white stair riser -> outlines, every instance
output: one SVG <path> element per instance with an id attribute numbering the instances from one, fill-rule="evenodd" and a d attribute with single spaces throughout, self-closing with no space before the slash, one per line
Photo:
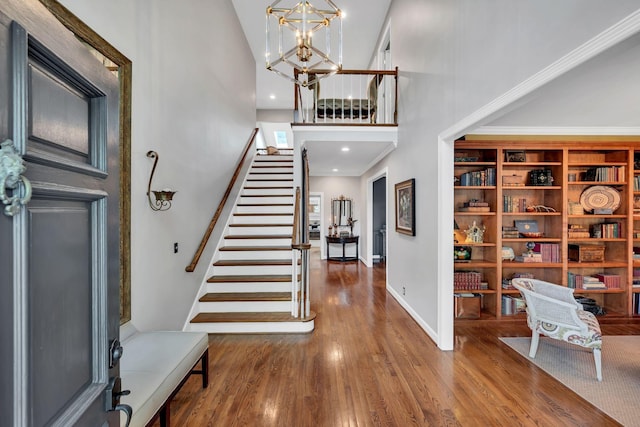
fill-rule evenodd
<path id="1" fill-rule="evenodd" d="M 292 152 L 283 150 L 279 154 L 269 155 L 265 155 L 263 154 L 256 156 L 254 162 L 260 163 L 264 163 L 270 161 L 291 161 L 293 157 L 292 156 Z"/>
<path id="2" fill-rule="evenodd" d="M 304 333 L 314 331 L 314 320 L 306 322 L 254 322 L 206 323 L 191 323 L 188 328 L 192 331 L 200 331 L 210 333 L 221 333 L 237 334 L 246 333 L 250 334 L 263 333 Z"/>
<path id="3" fill-rule="evenodd" d="M 285 213 L 289 214 L 294 212 L 294 205 L 290 204 L 276 206 L 264 204 L 254 204 L 250 206 L 243 205 L 237 205 L 235 212 L 240 213 Z M 290 217 L 291 224 L 293 221 L 293 217 Z"/>
<path id="4" fill-rule="evenodd" d="M 245 301 L 239 302 L 226 301 L 224 302 L 200 302 L 199 305 L 200 312 L 224 313 L 225 312 L 282 312 L 291 310 L 291 301 Z"/>
<path id="5" fill-rule="evenodd" d="M 291 259 L 292 255 L 292 252 L 287 250 L 280 251 L 220 251 L 219 254 L 221 260 L 243 260 L 266 259 Z"/>
<path id="6" fill-rule="evenodd" d="M 280 182 L 280 180 L 293 180 L 293 174 L 281 173 L 283 174 L 264 174 L 256 173 L 258 174 L 250 173 L 247 178 L 250 180 L 271 181 L 272 182 Z"/>
<path id="7" fill-rule="evenodd" d="M 223 283 L 207 283 L 207 292 L 212 293 L 244 292 L 246 293 L 265 292 L 291 292 L 291 288 L 292 286 L 290 282 L 225 282 Z M 299 288 L 297 285 L 296 290 Z"/>
<path id="8" fill-rule="evenodd" d="M 215 265 L 210 268 L 210 272 L 214 275 L 222 276 L 227 275 L 284 275 L 292 273 L 292 265 L 286 265 L 266 266 L 262 265 L 242 266 L 225 266 Z"/>
<path id="9" fill-rule="evenodd" d="M 232 218 L 232 223 L 235 224 L 293 224 L 293 215 L 234 215 Z M 245 213 L 254 213 L 252 212 L 242 212 Z"/>
<path id="10" fill-rule="evenodd" d="M 257 180 L 252 181 L 247 181 L 244 186 L 255 187 L 282 187 L 289 186 L 293 187 L 293 181 L 277 181 Z M 272 191 L 269 188 L 268 191 Z"/>
<path id="11" fill-rule="evenodd" d="M 260 164 L 259 167 L 255 167 L 255 165 L 252 167 L 249 173 L 253 174 L 254 173 L 292 173 L 294 168 L 288 166 L 284 164 L 280 165 L 273 165 L 269 164 L 265 165 Z M 270 167 L 264 167 L 268 165 Z"/>
<path id="12" fill-rule="evenodd" d="M 280 226 L 258 227 L 246 226 L 240 227 L 236 227 L 230 226 L 227 234 L 238 235 L 270 235 L 274 234 L 279 235 L 292 235 L 292 228 L 291 224 L 286 226 Z"/>
<path id="13" fill-rule="evenodd" d="M 292 238 L 266 239 L 233 239 L 225 238 L 223 246 L 263 246 L 267 245 L 274 246 L 291 246 Z"/>
<path id="14" fill-rule="evenodd" d="M 258 189 L 243 189 L 242 194 L 245 195 L 255 195 L 264 194 L 268 192 L 268 194 L 287 196 L 294 197 L 292 196 L 293 190 L 289 186 L 285 188 L 280 188 Z"/>
<path id="15" fill-rule="evenodd" d="M 257 197 L 242 196 L 239 201 L 240 204 L 290 204 L 292 205 L 295 201 L 293 196 L 289 195 L 285 195 L 281 196 Z M 266 189 L 265 192 L 269 192 Z"/>

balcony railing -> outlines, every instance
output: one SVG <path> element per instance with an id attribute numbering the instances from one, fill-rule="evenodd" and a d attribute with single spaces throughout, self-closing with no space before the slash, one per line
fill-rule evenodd
<path id="1" fill-rule="evenodd" d="M 397 66 L 395 70 L 342 70 L 320 80 L 315 84 L 308 87 L 295 86 L 295 111 L 294 124 L 317 125 L 372 125 L 397 126 L 397 81 L 398 71 Z"/>

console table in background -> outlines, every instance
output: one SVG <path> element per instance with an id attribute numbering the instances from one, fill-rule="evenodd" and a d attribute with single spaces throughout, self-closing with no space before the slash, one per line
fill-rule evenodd
<path id="1" fill-rule="evenodd" d="M 353 261 L 358 260 L 359 256 L 359 236 L 326 236 L 326 244 L 327 260 L 335 260 L 344 262 L 347 261 Z M 342 257 L 330 257 L 330 253 L 329 249 L 331 244 L 342 244 Z M 348 244 L 356 244 L 356 253 L 355 257 L 346 257 L 345 252 L 345 246 Z"/>

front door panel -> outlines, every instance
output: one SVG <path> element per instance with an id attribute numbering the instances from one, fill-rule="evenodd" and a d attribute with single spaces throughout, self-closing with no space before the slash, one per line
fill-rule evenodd
<path id="1" fill-rule="evenodd" d="M 119 250 L 118 81 L 82 44 L 55 25 L 42 5 L 31 0 L 21 3 L 10 0 L 9 17 L 0 36 L 0 51 L 9 64 L 11 79 L 9 99 L 1 99 L 0 113 L 9 110 L 8 134 L 0 135 L 0 142 L 9 138 L 23 157 L 28 170 L 24 174 L 31 182 L 33 190 L 32 200 L 15 217 L 0 217 L 0 231 L 11 230 L 11 245 L 0 245 L 0 258 L 12 258 L 13 328 L 14 340 L 12 385 L 14 400 L 10 413 L 16 426 L 53 426 L 118 424 L 119 415 L 105 410 L 105 391 L 110 377 L 118 375 L 118 366 L 109 369 L 108 342 L 118 337 Z M 43 28 L 43 23 L 51 23 L 52 28 Z"/>

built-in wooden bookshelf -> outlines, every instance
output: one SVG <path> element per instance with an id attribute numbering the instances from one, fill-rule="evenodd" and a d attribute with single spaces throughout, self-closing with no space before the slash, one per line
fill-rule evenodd
<path id="1" fill-rule="evenodd" d="M 640 141 L 576 141 L 488 140 L 457 140 L 455 148 L 454 229 L 454 244 L 458 251 L 454 255 L 454 289 L 456 293 L 481 294 L 482 308 L 481 319 L 511 319 L 521 315 L 511 304 L 512 299 L 520 296 L 510 285 L 510 278 L 522 275 L 576 288 L 575 294 L 592 298 L 605 309 L 608 317 L 631 317 L 640 313 L 640 262 Z M 484 230 L 483 237 L 467 241 L 467 230 Z M 470 284 L 465 281 L 467 277 L 475 278 Z"/>

